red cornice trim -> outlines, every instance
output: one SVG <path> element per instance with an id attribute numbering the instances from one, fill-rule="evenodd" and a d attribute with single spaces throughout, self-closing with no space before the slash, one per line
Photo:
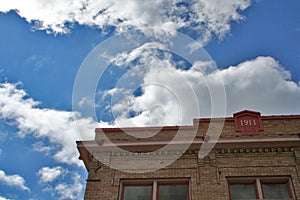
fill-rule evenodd
<path id="1" fill-rule="evenodd" d="M 207 118 L 193 119 L 193 125 L 181 126 L 167 126 L 161 127 L 157 126 L 141 127 L 133 127 L 113 128 L 97 128 L 96 127 L 95 132 L 109 132 L 128 131 L 144 131 L 171 130 L 191 130 L 196 129 L 197 125 L 201 122 L 218 122 L 218 121 L 222 122 L 222 121 L 226 122 L 230 121 L 234 121 L 234 117 L 226 117 L 224 118 Z M 294 119 L 300 119 L 300 115 L 275 115 L 273 116 L 261 116 L 262 121 L 263 120 L 275 120 Z"/>
<path id="2" fill-rule="evenodd" d="M 98 132 L 109 132 L 126 131 L 149 131 L 166 130 L 189 130 L 197 128 L 194 126 L 168 126 L 162 127 L 154 126 L 150 126 L 148 127 L 133 127 L 115 128 L 96 128 L 95 131 Z"/>
<path id="3" fill-rule="evenodd" d="M 261 119 L 264 120 L 276 120 L 291 119 L 300 119 L 300 115 L 281 115 L 275 116 L 276 115 L 272 116 L 262 116 Z"/>
<path id="4" fill-rule="evenodd" d="M 223 118 L 219 117 L 221 118 L 205 118 L 195 119 L 193 120 L 194 124 L 198 122 L 198 123 L 201 122 L 208 122 L 215 121 L 213 122 L 224 121 L 230 121 L 234 120 L 233 117 L 225 117 Z"/>

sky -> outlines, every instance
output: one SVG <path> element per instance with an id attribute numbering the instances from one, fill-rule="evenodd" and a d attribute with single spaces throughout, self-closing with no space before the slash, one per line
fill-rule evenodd
<path id="1" fill-rule="evenodd" d="M 11 199 L 82 199 L 86 182 L 87 172 L 78 157 L 75 140 L 94 139 L 94 128 L 100 127 L 191 125 L 193 118 L 230 116 L 234 113 L 245 109 L 258 111 L 265 115 L 291 115 L 300 113 L 300 11 L 300 2 L 296 0 L 193 0 L 166 0 L 141 1 L 137 0 L 117 1 L 89 1 L 85 0 L 61 1 L 31 0 L 27 1 L 13 0 L 8 1 L 0 0 L 0 194 L 0 200 Z"/>

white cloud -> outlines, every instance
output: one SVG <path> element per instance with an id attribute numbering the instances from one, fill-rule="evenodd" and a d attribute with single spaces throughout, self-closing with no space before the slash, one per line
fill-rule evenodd
<path id="1" fill-rule="evenodd" d="M 75 173 L 72 180 L 73 182 L 69 184 L 63 183 L 61 183 L 55 186 L 54 191 L 61 196 L 60 197 L 59 199 L 82 199 L 83 197 L 82 198 L 83 185 L 81 184 L 81 180 L 79 175 Z"/>
<path id="2" fill-rule="evenodd" d="M 156 50 L 165 48 L 161 44 L 153 43 L 147 43 L 133 50 L 127 54 L 123 53 L 117 55 L 114 60 L 109 60 L 120 66 L 131 67 L 118 81 L 114 89 L 102 92 L 103 95 L 111 95 L 111 110 L 116 120 L 111 125 L 120 126 L 128 126 L 171 125 L 182 125 L 191 124 L 193 118 L 200 117 L 200 110 L 202 115 L 211 116 L 210 101 L 207 85 L 209 74 L 215 67 L 213 63 L 207 61 L 203 62 L 199 61 L 195 62 L 193 67 L 188 70 L 185 70 L 176 68 L 178 62 L 174 62 L 170 53 Z M 222 89 L 223 85 L 218 84 L 221 78 L 217 78 L 218 74 L 213 78 L 216 86 L 212 89 Z M 142 87 L 142 95 L 138 96 L 132 95 L 138 87 Z M 226 114 L 223 108 L 223 114 L 217 116 L 223 116 Z M 133 61 L 138 64 L 131 65 Z M 223 102 L 225 108 L 225 99 Z"/>
<path id="3" fill-rule="evenodd" d="M 0 196 L 0 200 L 10 200 L 5 197 L 1 196 Z"/>
<path id="4" fill-rule="evenodd" d="M 237 66 L 233 66 L 223 70 L 221 72 L 226 88 L 226 92 L 228 100 L 228 110 L 232 112 L 243 109 L 252 109 L 260 111 L 264 114 L 300 114 L 300 84 L 292 81 L 290 72 L 283 68 L 278 61 L 271 57 L 257 57 L 255 59 L 243 62 Z"/>
<path id="5" fill-rule="evenodd" d="M 37 173 L 38 177 L 39 175 L 40 180 L 42 183 L 46 183 L 51 182 L 55 180 L 62 175 L 63 175 L 63 174 L 65 170 L 61 169 L 63 168 L 61 167 L 57 166 L 59 167 L 48 168 L 50 167 L 44 167 L 40 169 Z"/>
<path id="6" fill-rule="evenodd" d="M 78 103 L 80 107 L 87 106 L 92 106 L 93 105 L 93 101 L 92 98 L 87 97 L 83 97 L 79 103 Z"/>
<path id="7" fill-rule="evenodd" d="M 197 0 L 191 1 L 167 0 L 154 0 L 150 1 L 130 0 L 113 0 L 91 1 L 85 0 L 63 1 L 54 0 L 50 1 L 44 0 L 29 0 L 25 2 L 20 0 L 0 0 L 0 11 L 5 12 L 12 10 L 16 10 L 19 15 L 29 22 L 35 22 L 34 28 L 56 33 L 67 33 L 71 28 L 73 23 L 77 23 L 90 26 L 97 26 L 104 30 L 110 26 L 115 26 L 119 31 L 131 28 L 156 27 L 168 29 L 170 33 L 180 29 L 184 29 L 189 33 L 197 36 L 199 40 L 205 43 L 211 38 L 213 34 L 221 38 L 230 30 L 230 22 L 244 19 L 240 12 L 250 6 L 250 0 Z M 161 38 L 165 34 L 154 29 L 152 34 L 158 34 Z"/>
<path id="8" fill-rule="evenodd" d="M 61 168 L 63 167 L 57 166 L 59 167 L 48 168 L 50 167 L 45 167 L 39 170 L 37 173 L 40 179 L 40 182 L 45 186 L 43 189 L 44 192 L 50 192 L 53 199 L 83 199 L 83 193 L 84 185 L 82 184 L 84 181 L 81 177 L 77 172 L 71 172 L 66 169 Z"/>
<path id="9" fill-rule="evenodd" d="M 157 59 L 156 57 L 158 53 L 157 52 L 156 53 L 154 49 L 166 50 L 167 49 L 164 45 L 157 42 L 148 42 L 136 48 L 129 52 L 123 52 L 113 56 L 104 55 L 103 57 L 107 59 L 108 61 L 108 63 L 113 63 L 118 66 L 121 67 L 129 64 L 133 61 L 137 59 L 139 59 L 141 63 L 145 63 L 146 62 L 150 63 L 152 61 L 149 59 Z"/>
<path id="10" fill-rule="evenodd" d="M 94 138 L 94 129 L 99 125 L 89 118 L 80 118 L 79 114 L 71 112 L 51 109 L 44 109 L 38 108 L 39 102 L 27 97 L 26 92 L 18 87 L 19 84 L 1 83 L 0 86 L 0 119 L 8 120 L 12 120 L 19 129 L 21 137 L 30 134 L 39 139 L 48 139 L 52 144 L 60 146 L 56 150 L 53 156 L 57 161 L 69 164 L 76 164 L 81 166 L 82 164 L 78 159 L 79 154 L 78 154 L 75 141 L 83 139 L 90 139 Z M 77 130 L 84 134 L 78 135 Z"/>
<path id="11" fill-rule="evenodd" d="M 24 178 L 19 175 L 6 175 L 4 171 L 0 170 L 0 182 L 1 182 L 6 185 L 17 187 L 18 189 L 25 190 L 29 191 L 30 190 L 26 185 L 25 187 L 25 182 Z"/>
<path id="12" fill-rule="evenodd" d="M 136 67 L 148 67 L 148 70 L 140 70 L 145 73 L 138 76 L 143 76 L 141 85 L 143 93 L 139 96 L 132 95 L 133 91 L 129 89 L 125 90 L 117 89 L 124 92 L 118 94 L 111 108 L 116 120 L 111 125 L 120 126 L 138 126 L 161 125 L 176 125 L 191 124 L 193 118 L 204 117 L 214 117 L 232 116 L 232 113 L 246 109 L 256 110 L 266 115 L 279 114 L 300 114 L 300 85 L 292 81 L 290 73 L 281 66 L 278 61 L 271 57 L 260 57 L 241 63 L 237 66 L 232 66 L 226 69 L 211 71 L 211 62 L 205 62 L 201 63 L 197 62 L 188 70 L 176 69 L 174 64 L 171 60 L 165 59 L 161 60 L 157 57 L 156 62 L 151 62 L 156 59 L 148 57 L 148 61 L 151 60 L 148 65 L 141 65 Z M 222 95 L 216 92 L 223 88 L 226 90 L 224 101 Z M 212 110 L 216 111 L 220 110 L 223 115 L 219 116 L 215 116 Z M 196 104 L 193 104 L 193 93 L 194 91 Z M 222 109 L 222 103 L 227 111 Z M 213 108 L 213 102 L 217 102 Z M 199 106 L 199 112 L 197 112 L 197 106 Z M 134 113 L 131 117 L 129 113 Z M 120 87 L 123 85 L 118 83 Z"/>
<path id="13" fill-rule="evenodd" d="M 34 151 L 41 152 L 45 153 L 47 156 L 50 155 L 51 152 L 55 150 L 53 146 L 46 146 L 43 142 L 39 141 L 35 143 L 32 145 Z"/>

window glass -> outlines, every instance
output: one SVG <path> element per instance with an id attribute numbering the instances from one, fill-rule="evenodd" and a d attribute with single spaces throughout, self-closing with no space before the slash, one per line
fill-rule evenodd
<path id="1" fill-rule="evenodd" d="M 159 185 L 159 200 L 187 200 L 187 195 L 188 189 L 187 185 Z"/>
<path id="2" fill-rule="evenodd" d="M 278 183 L 274 184 L 268 183 L 263 183 L 262 185 L 264 197 L 266 199 L 288 199 L 290 198 L 288 188 L 288 184 L 286 183 Z"/>
<path id="3" fill-rule="evenodd" d="M 255 188 L 254 184 L 231 184 L 230 187 L 231 199 L 234 200 L 245 200 L 256 199 L 256 195 Z"/>
<path id="4" fill-rule="evenodd" d="M 124 186 L 124 200 L 151 200 L 152 198 L 152 186 Z"/>

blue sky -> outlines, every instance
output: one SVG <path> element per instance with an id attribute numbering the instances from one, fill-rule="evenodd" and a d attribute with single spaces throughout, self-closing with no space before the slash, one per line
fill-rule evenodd
<path id="1" fill-rule="evenodd" d="M 93 129 L 97 127 L 136 125 L 140 126 L 157 125 L 187 124 L 192 122 L 192 118 L 215 116 L 209 109 L 214 105 L 205 83 L 224 89 L 225 96 L 219 95 L 212 97 L 220 101 L 226 99 L 220 112 L 224 116 L 231 116 L 234 112 L 246 109 L 260 111 L 263 115 L 300 114 L 300 22 L 299 1 L 264 0 L 252 1 L 241 0 L 217 1 L 170 1 L 129 1 L 121 5 L 117 1 L 86 3 L 78 0 L 70 3 L 55 1 L 48 2 L 32 0 L 26 4 L 17 0 L 7 2 L 0 0 L 0 185 L 0 199 L 82 199 L 87 173 L 78 158 L 75 141 L 79 139 L 93 137 Z M 135 34 L 137 28 L 158 26 L 152 33 L 143 33 L 146 38 L 152 38 L 150 42 L 135 47 L 130 51 L 107 58 L 112 64 L 107 67 L 97 86 L 94 96 L 85 96 L 79 101 L 74 101 L 74 84 L 77 80 L 79 71 L 91 56 L 90 52 L 96 47 L 112 52 L 114 47 L 104 45 L 106 41 L 123 31 L 127 36 Z M 152 50 L 160 46 L 166 33 L 160 34 L 166 26 L 171 35 L 178 31 L 191 37 L 201 45 L 215 63 L 212 70 L 219 73 L 205 72 L 207 63 L 196 62 L 188 64 L 189 68 L 179 69 L 180 63 L 185 66 L 187 60 L 180 62 L 173 55 Z M 195 93 L 195 98 L 200 111 L 196 112 L 189 108 L 190 102 L 186 88 L 177 86 L 179 76 L 185 78 Z M 141 88 L 126 88 L 123 83 L 134 78 L 138 79 Z M 97 117 L 91 116 L 82 110 L 95 105 Z M 122 87 L 116 86 L 122 78 L 122 74 L 132 72 L 128 79 L 121 83 Z M 148 86 L 153 82 L 161 83 L 165 88 Z M 176 72 L 176 76 L 169 71 L 161 71 L 163 65 Z M 213 81 L 218 80 L 217 75 L 222 78 L 222 84 Z M 79 129 L 76 133 L 75 123 Z M 80 116 L 76 111 L 82 111 Z"/>

